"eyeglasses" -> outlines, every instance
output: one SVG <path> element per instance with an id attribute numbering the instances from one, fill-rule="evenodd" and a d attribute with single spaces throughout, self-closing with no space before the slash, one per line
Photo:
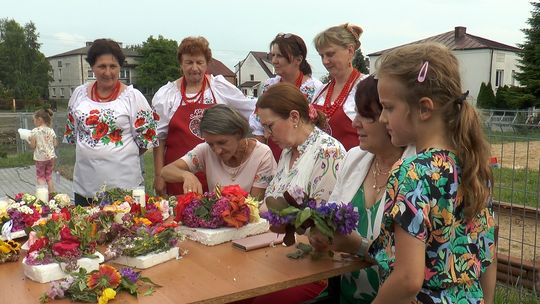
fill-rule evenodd
<path id="1" fill-rule="evenodd" d="M 274 121 L 268 124 L 262 124 L 265 134 L 267 132 L 268 134 L 272 134 L 273 132 L 273 130 L 272 129 L 274 125 L 277 120 L 274 120 Z"/>

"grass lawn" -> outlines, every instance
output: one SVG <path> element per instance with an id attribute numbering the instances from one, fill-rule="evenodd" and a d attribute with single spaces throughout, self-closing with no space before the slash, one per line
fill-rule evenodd
<path id="1" fill-rule="evenodd" d="M 496 289 L 494 303 L 497 304 L 536 304 L 540 303 L 540 299 L 528 290 L 522 289 L 524 290 L 519 290 L 515 288 L 509 286 L 503 285 L 498 283 Z"/>
<path id="2" fill-rule="evenodd" d="M 493 168 L 494 182 L 494 200 L 533 207 L 540 207 L 540 197 L 539 193 L 540 189 L 540 172 L 536 171 L 520 169 L 513 170 L 508 168 Z"/>

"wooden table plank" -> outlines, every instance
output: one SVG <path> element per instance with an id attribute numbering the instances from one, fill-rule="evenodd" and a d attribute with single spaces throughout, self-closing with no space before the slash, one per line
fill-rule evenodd
<path id="1" fill-rule="evenodd" d="M 296 260 L 286 258 L 285 254 L 294 251 L 293 247 L 276 246 L 245 252 L 233 247 L 230 242 L 216 246 L 210 247 L 191 241 L 185 241 L 179 245 L 182 250 L 188 250 L 188 254 L 178 260 L 173 260 L 145 270 L 141 273 L 163 287 L 157 289 L 152 296 L 141 296 L 137 299 L 124 292 L 118 295 L 114 303 L 158 303 L 162 304 L 177 303 L 224 303 L 247 298 L 327 278 L 359 269 L 368 265 L 365 262 L 333 259 L 329 257 L 318 260 L 307 258 Z M 20 263 L 0 264 L 0 285 L 3 290 L 10 290 L 3 293 L 2 302 L 9 303 L 36 303 L 40 295 L 48 289 L 50 284 L 35 283 L 24 276 Z M 54 303 L 70 303 L 66 299 Z M 305 242 L 305 237 L 299 239 Z"/>

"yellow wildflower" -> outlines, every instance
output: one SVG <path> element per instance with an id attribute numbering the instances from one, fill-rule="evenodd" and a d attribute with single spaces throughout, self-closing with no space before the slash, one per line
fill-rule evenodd
<path id="1" fill-rule="evenodd" d="M 248 222 L 257 222 L 260 220 L 259 209 L 259 204 L 257 200 L 251 196 L 249 196 L 245 199 L 245 203 L 248 205 L 250 212 L 250 221 Z"/>
<path id="2" fill-rule="evenodd" d="M 152 224 L 152 223 L 149 219 L 140 217 L 135 217 L 137 218 L 134 218 L 135 223 L 137 224 L 141 223 L 147 226 L 153 225 Z"/>
<path id="3" fill-rule="evenodd" d="M 110 300 L 114 299 L 116 295 L 116 291 L 114 289 L 110 288 L 106 288 L 101 295 L 109 300 Z"/>

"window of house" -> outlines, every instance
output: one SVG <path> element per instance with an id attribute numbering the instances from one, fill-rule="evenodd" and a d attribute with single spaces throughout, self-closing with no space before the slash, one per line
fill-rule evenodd
<path id="1" fill-rule="evenodd" d="M 70 90 L 70 97 L 73 93 L 75 88 L 73 87 L 71 87 Z"/>
<path id="2" fill-rule="evenodd" d="M 119 77 L 122 79 L 129 79 L 130 77 L 130 70 L 128 69 L 122 69 L 121 68 Z"/>
<path id="3" fill-rule="evenodd" d="M 62 61 L 59 60 L 58 63 L 58 67 L 62 67 Z"/>
<path id="4" fill-rule="evenodd" d="M 516 77 L 515 79 L 516 74 L 515 70 L 512 70 L 511 75 L 511 85 L 513 86 L 517 85 L 515 83 L 516 81 Z"/>
<path id="5" fill-rule="evenodd" d="M 88 72 L 88 78 L 95 78 L 94 72 L 91 70 L 93 69 L 89 69 Z"/>
<path id="6" fill-rule="evenodd" d="M 64 88 L 62 88 L 60 89 L 61 95 L 59 96 L 64 97 Z"/>
<path id="7" fill-rule="evenodd" d="M 253 95 L 254 97 L 258 97 L 258 92 L 257 88 L 254 88 L 253 91 Z"/>
<path id="8" fill-rule="evenodd" d="M 245 95 L 247 95 L 247 89 L 242 89 L 242 93 Z"/>
<path id="9" fill-rule="evenodd" d="M 496 72 L 495 86 L 498 87 L 503 86 L 504 84 L 504 70 L 500 69 L 497 69 Z"/>
<path id="10" fill-rule="evenodd" d="M 250 80 L 253 81 L 254 81 L 254 74 L 250 74 Z"/>
<path id="11" fill-rule="evenodd" d="M 61 81 L 62 79 L 62 69 L 58 69 L 58 81 Z"/>
<path id="12" fill-rule="evenodd" d="M 56 97 L 56 88 L 53 88 L 52 91 L 52 96 L 55 97 Z"/>

